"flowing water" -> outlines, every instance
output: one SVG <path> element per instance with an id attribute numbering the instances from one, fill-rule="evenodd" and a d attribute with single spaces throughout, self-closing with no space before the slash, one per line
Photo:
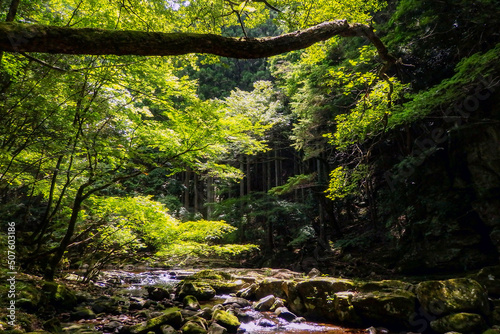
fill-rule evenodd
<path id="1" fill-rule="evenodd" d="M 306 321 L 298 323 L 289 322 L 277 317 L 273 312 L 258 312 L 248 307 L 241 310 L 255 320 L 240 324 L 239 333 L 256 334 L 311 334 L 318 333 L 341 334 L 347 333 L 358 334 L 365 333 L 365 330 L 345 328 L 331 324 L 310 322 Z M 129 295 L 143 294 L 146 286 L 159 285 L 166 287 L 174 287 L 184 278 L 194 273 L 187 271 L 175 271 L 155 270 L 153 271 L 134 272 L 120 271 L 112 271 L 104 272 L 101 280 L 97 281 L 96 285 L 102 287 L 110 287 L 123 294 L 124 292 Z M 223 303 L 230 295 L 217 295 L 213 300 L 201 303 L 202 307 L 209 307 Z"/>

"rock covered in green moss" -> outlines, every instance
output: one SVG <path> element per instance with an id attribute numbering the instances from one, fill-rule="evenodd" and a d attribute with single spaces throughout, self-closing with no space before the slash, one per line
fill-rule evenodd
<path id="1" fill-rule="evenodd" d="M 58 307 L 67 309 L 71 309 L 76 306 L 78 302 L 76 294 L 65 286 L 54 282 L 44 282 L 42 289 L 49 303 Z"/>
<path id="2" fill-rule="evenodd" d="M 489 314 L 489 309 L 488 296 L 486 291 L 483 286 L 476 281 L 469 278 L 459 278 L 441 281 L 426 281 L 418 284 L 416 291 L 418 299 L 424 309 L 428 312 L 435 315 L 444 315 L 452 313 L 465 312 L 477 312 L 483 314 Z"/>
<path id="3" fill-rule="evenodd" d="M 184 279 L 184 283 L 191 283 L 195 285 L 207 285 L 216 291 L 216 293 L 222 294 L 229 293 L 234 293 L 244 288 L 249 286 L 249 283 L 242 280 L 237 279 L 235 280 L 231 274 L 225 272 L 220 270 L 215 270 L 207 269 L 198 272 Z"/>
<path id="4" fill-rule="evenodd" d="M 352 300 L 352 305 L 356 314 L 363 320 L 366 325 L 372 324 L 384 326 L 392 328 L 408 328 L 410 319 L 415 312 L 417 301 L 416 295 L 411 292 L 403 290 L 396 290 L 391 292 L 380 292 L 358 293 L 353 295 Z"/>
<path id="5" fill-rule="evenodd" d="M 188 295 L 183 298 L 183 307 L 192 310 L 198 310 L 200 309 L 200 305 L 198 301 L 195 296 L 190 295 Z"/>
<path id="6" fill-rule="evenodd" d="M 165 311 L 163 315 L 153 318 L 145 322 L 130 327 L 126 330 L 124 332 L 132 334 L 145 334 L 151 331 L 158 331 L 161 327 L 165 325 L 169 325 L 175 328 L 180 328 L 183 322 L 183 318 L 181 312 L 176 308 L 172 308 Z"/>
<path id="7" fill-rule="evenodd" d="M 439 333 L 446 333 L 452 331 L 463 333 L 481 333 L 488 328 L 485 321 L 481 315 L 472 313 L 453 313 L 435 320 L 430 323 L 432 329 Z"/>
<path id="8" fill-rule="evenodd" d="M 178 288 L 178 294 L 177 292 L 178 297 L 182 299 L 186 296 L 190 295 L 195 296 L 197 300 L 202 301 L 210 300 L 214 298 L 216 294 L 216 292 L 209 284 L 201 282 L 183 282 Z"/>
<path id="9" fill-rule="evenodd" d="M 293 313 L 316 318 L 321 318 L 329 320 L 333 320 L 331 314 L 332 310 L 332 295 L 339 292 L 354 290 L 355 284 L 350 280 L 325 277 L 319 277 L 299 282 L 288 282 L 286 285 L 286 293 L 288 297 L 288 306 Z"/>
<path id="10" fill-rule="evenodd" d="M 181 330 L 183 334 L 205 334 L 207 333 L 207 329 L 201 326 L 199 323 L 191 321 L 187 321 L 182 327 Z"/>
<path id="11" fill-rule="evenodd" d="M 267 278 L 259 283 L 255 291 L 255 298 L 260 299 L 269 295 L 273 295 L 280 298 L 286 298 L 286 287 L 287 281 L 282 280 L 273 278 Z"/>
<path id="12" fill-rule="evenodd" d="M 94 319 L 96 318 L 96 314 L 94 313 L 90 307 L 79 306 L 74 309 L 75 310 L 71 313 L 71 317 L 73 320 L 88 319 Z"/>
<path id="13" fill-rule="evenodd" d="M 235 315 L 231 314 L 226 311 L 222 310 L 216 310 L 213 315 L 212 321 L 227 329 L 228 333 L 236 333 L 240 325 L 240 323 L 238 319 Z"/>
<path id="14" fill-rule="evenodd" d="M 332 312 L 330 313 L 332 321 L 337 321 L 341 323 L 346 324 L 357 326 L 362 326 L 362 320 L 356 312 L 352 303 L 352 300 L 354 296 L 354 292 L 339 292 L 332 295 Z"/>
<path id="15" fill-rule="evenodd" d="M 203 279 L 224 280 L 230 280 L 232 279 L 232 275 L 223 271 L 219 270 L 206 269 L 198 272 L 192 275 L 190 278 L 196 280 Z"/>

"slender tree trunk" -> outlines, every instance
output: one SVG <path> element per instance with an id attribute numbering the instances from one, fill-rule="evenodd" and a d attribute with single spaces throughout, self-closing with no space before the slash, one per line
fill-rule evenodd
<path id="1" fill-rule="evenodd" d="M 272 183 L 271 181 L 272 177 L 271 168 L 271 164 L 272 158 L 271 153 L 270 151 L 267 155 L 266 168 L 267 182 L 266 184 L 267 190 L 271 189 L 271 185 Z"/>
<path id="2" fill-rule="evenodd" d="M 278 150 L 275 150 L 274 153 L 274 164 L 275 174 L 275 185 L 277 188 L 280 184 L 279 179 L 280 179 L 279 174 L 279 167 L 278 154 Z"/>
<path id="3" fill-rule="evenodd" d="M 207 182 L 207 204 L 208 202 L 207 210 L 207 218 L 208 220 L 212 218 L 213 209 L 213 203 L 215 202 L 215 198 L 214 193 L 215 193 L 214 188 L 214 181 L 213 177 L 209 176 Z"/>
<path id="4" fill-rule="evenodd" d="M 184 173 L 184 184 L 185 188 L 184 193 L 184 206 L 189 212 L 190 204 L 190 168 L 188 167 Z"/>
<path id="5" fill-rule="evenodd" d="M 246 193 L 249 194 L 251 193 L 251 160 L 250 156 L 247 156 L 246 163 Z"/>
<path id="6" fill-rule="evenodd" d="M 199 197 L 198 186 L 198 176 L 195 172 L 194 175 L 194 183 L 193 187 L 194 195 L 194 211 L 196 214 L 199 210 L 199 200 L 198 195 Z"/>
<path id="7" fill-rule="evenodd" d="M 240 188 L 239 190 L 240 194 L 240 198 L 244 197 L 245 193 L 245 178 L 248 176 L 244 176 L 240 181 Z M 244 157 L 240 157 L 240 169 L 243 174 L 245 174 L 244 162 L 243 161 Z"/>
<path id="8" fill-rule="evenodd" d="M 61 241 L 55 253 L 49 261 L 47 269 L 44 276 L 45 279 L 51 281 L 53 280 L 58 266 L 67 248 L 70 243 L 73 236 L 76 225 L 83 201 L 85 200 L 84 191 L 88 186 L 90 184 L 86 183 L 86 184 L 80 186 L 75 197 L 73 204 L 71 216 L 68 225 L 65 235 Z"/>

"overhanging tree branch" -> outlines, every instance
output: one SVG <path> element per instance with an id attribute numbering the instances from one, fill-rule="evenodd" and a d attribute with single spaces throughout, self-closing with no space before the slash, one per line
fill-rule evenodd
<path id="1" fill-rule="evenodd" d="M 377 49 L 381 58 L 387 63 L 395 63 L 395 58 L 391 56 L 385 46 L 369 26 L 360 24 L 348 24 L 345 19 L 322 23 L 304 30 L 294 32 L 274 37 L 254 38 L 235 38 L 209 34 L 183 33 L 170 33 L 135 31 L 105 30 L 94 28 L 77 28 L 37 25 L 30 25 L 10 22 L 0 23 L 0 51 L 54 53 L 66 54 L 117 55 L 166 56 L 182 55 L 191 53 L 210 54 L 233 58 L 263 58 L 305 48 L 321 41 L 327 40 L 335 36 L 342 36 L 346 37 L 361 36 L 368 38 Z"/>

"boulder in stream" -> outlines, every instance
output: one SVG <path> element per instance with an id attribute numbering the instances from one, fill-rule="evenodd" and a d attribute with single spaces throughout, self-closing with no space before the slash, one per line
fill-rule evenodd
<path id="1" fill-rule="evenodd" d="M 240 323 L 238 319 L 235 315 L 231 314 L 230 313 L 223 310 L 216 310 L 213 315 L 213 317 L 212 322 L 218 324 L 223 327 L 227 329 L 228 333 L 236 333 L 238 328 L 240 325 Z"/>
<path id="2" fill-rule="evenodd" d="M 184 308 L 191 310 L 200 310 L 200 305 L 198 301 L 195 296 L 189 295 L 188 295 L 183 298 L 183 304 Z"/>
<path id="3" fill-rule="evenodd" d="M 486 323 L 482 316 L 478 314 L 468 313 L 454 313 L 435 320 L 430 323 L 432 329 L 439 333 L 446 333 L 452 331 L 463 333 L 481 333 L 488 328 L 487 327 Z"/>
<path id="4" fill-rule="evenodd" d="M 167 289 L 163 287 L 151 286 L 147 286 L 146 289 L 148 293 L 148 298 L 155 301 L 159 301 L 170 298 L 170 291 Z"/>
<path id="5" fill-rule="evenodd" d="M 132 326 L 128 328 L 123 331 L 124 333 L 133 334 L 146 334 L 151 331 L 158 331 L 163 326 L 168 324 L 175 328 L 180 328 L 183 322 L 183 318 L 178 308 L 171 308 L 162 315 L 151 319 L 145 322 Z"/>
<path id="6" fill-rule="evenodd" d="M 409 291 L 401 290 L 397 290 L 389 292 L 381 292 L 359 293 L 354 294 L 352 298 L 352 305 L 356 313 L 360 318 L 364 325 L 378 325 L 401 329 L 409 328 L 409 322 L 415 312 L 417 301 L 415 294 Z"/>
<path id="7" fill-rule="evenodd" d="M 47 303 L 54 305 L 57 307 L 66 309 L 66 310 L 74 308 L 78 302 L 76 294 L 71 290 L 66 287 L 66 286 L 58 284 L 54 282 L 44 282 L 41 290 L 45 293 L 45 297 L 48 299 Z"/>
<path id="8" fill-rule="evenodd" d="M 182 327 L 181 330 L 183 334 L 203 334 L 207 333 L 207 329 L 201 326 L 199 323 L 191 321 L 187 321 Z"/>
<path id="9" fill-rule="evenodd" d="M 466 312 L 478 312 L 485 315 L 489 314 L 489 305 L 487 293 L 483 286 L 473 279 L 467 278 L 458 278 L 441 281 L 427 281 L 420 283 L 417 287 L 416 291 L 418 299 L 425 310 L 431 314 L 440 316 L 453 313 Z"/>
<path id="10" fill-rule="evenodd" d="M 238 297 L 229 297 L 231 298 L 227 298 L 224 302 L 223 305 L 226 306 L 228 305 L 240 308 L 251 306 L 251 303 L 246 299 Z"/>
<path id="11" fill-rule="evenodd" d="M 190 295 L 195 296 L 197 300 L 201 301 L 205 301 L 213 299 L 216 295 L 216 291 L 208 284 L 200 282 L 183 282 L 178 288 L 178 292 L 177 294 L 180 299 L 182 299 L 186 296 Z"/>
<path id="12" fill-rule="evenodd" d="M 282 306 L 282 307 L 277 308 L 274 312 L 278 317 L 283 319 L 289 322 L 291 322 L 297 318 L 297 316 L 293 313 L 289 311 L 286 307 Z"/>
<path id="13" fill-rule="evenodd" d="M 270 310 L 270 309 L 276 301 L 276 297 L 273 295 L 269 295 L 267 296 L 262 298 L 258 301 L 254 303 L 253 308 L 257 311 L 264 312 Z"/>

